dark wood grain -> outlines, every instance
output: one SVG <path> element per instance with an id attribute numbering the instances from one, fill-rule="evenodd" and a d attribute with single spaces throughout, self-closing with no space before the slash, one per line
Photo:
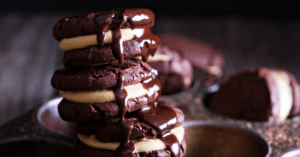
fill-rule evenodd
<path id="1" fill-rule="evenodd" d="M 57 20 L 71 15 L 54 13 L 32 14 L 15 13 L 13 14 L 0 14 L 0 85 L 0 125 L 26 112 L 36 106 L 56 95 L 57 91 L 52 88 L 50 84 L 50 80 L 55 69 L 62 67 L 62 57 L 63 53 L 58 47 L 58 42 L 53 39 L 52 32 L 52 27 Z M 280 20 L 256 19 L 232 17 L 217 18 L 173 17 L 161 16 L 157 18 L 156 23 L 153 29 L 157 34 L 171 32 L 182 33 L 209 43 L 222 50 L 226 60 L 226 64 L 224 70 L 225 73 L 232 74 L 252 66 L 268 66 L 284 68 L 291 72 L 300 80 L 300 21 L 298 20 Z"/>

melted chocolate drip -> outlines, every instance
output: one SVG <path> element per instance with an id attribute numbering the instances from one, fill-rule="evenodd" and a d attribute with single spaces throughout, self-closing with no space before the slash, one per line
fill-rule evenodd
<path id="1" fill-rule="evenodd" d="M 165 106 L 163 102 L 155 102 L 151 104 L 150 104 L 142 110 L 137 113 L 137 117 L 142 121 L 147 123 L 149 125 L 156 129 L 159 133 L 159 137 L 165 144 L 167 148 L 171 153 L 173 157 L 179 157 L 180 155 L 180 145 L 175 135 L 171 134 L 171 130 L 175 127 L 177 121 L 176 116 L 176 112 L 170 107 L 166 105 Z"/>
<path id="2" fill-rule="evenodd" d="M 156 77 L 158 73 L 157 70 L 153 69 L 152 69 L 150 73 L 146 76 L 144 75 L 146 74 L 143 74 L 145 77 L 144 81 L 142 82 L 143 88 L 147 90 L 147 94 L 146 95 L 148 98 L 152 96 L 155 92 L 155 88 L 158 87 L 160 89 L 161 89 L 161 86 L 159 81 L 157 77 Z M 161 91 L 162 90 L 159 90 L 159 96 L 161 92 Z M 158 95 L 157 99 L 159 97 Z"/>
<path id="3" fill-rule="evenodd" d="M 166 105 L 165 106 L 163 102 L 159 102 L 155 101 L 154 103 L 150 103 L 145 107 L 137 113 L 137 118 L 151 126 L 158 131 L 159 135 L 159 137 L 165 144 L 167 148 L 171 153 L 173 157 L 180 157 L 180 145 L 175 135 L 171 134 L 171 131 L 175 126 L 177 122 L 176 113 L 172 108 Z M 148 97 L 152 95 L 155 91 L 154 90 L 156 86 L 160 86 L 158 87 L 161 88 L 158 78 L 156 77 L 157 73 L 157 71 L 153 69 L 146 78 L 143 82 L 143 87 L 148 91 L 147 94 Z"/>
<path id="4" fill-rule="evenodd" d="M 154 23 L 154 14 L 150 10 L 144 9 L 129 9 L 122 8 L 104 12 L 97 12 L 94 21 L 97 27 L 97 40 L 99 45 L 103 46 L 105 39 L 105 32 L 110 29 L 112 30 L 113 44 L 117 52 L 115 55 L 118 59 L 119 64 L 123 64 L 124 60 L 123 51 L 121 32 L 120 31 L 122 27 L 126 27 L 126 22 L 129 23 L 135 35 L 135 40 L 140 44 L 141 50 L 141 54 L 143 61 L 147 61 L 149 54 L 153 56 L 157 49 L 160 44 L 160 38 L 156 35 L 151 32 L 151 27 Z"/>
<path id="5" fill-rule="evenodd" d="M 165 144 L 167 148 L 171 153 L 173 157 L 180 157 L 180 145 L 175 135 L 171 134 L 171 131 L 175 126 L 177 122 L 176 116 L 176 112 L 170 107 L 166 105 L 162 102 L 153 102 L 155 103 L 150 103 L 141 110 L 136 113 L 136 117 L 141 121 L 146 123 L 158 131 L 159 137 Z M 124 138 L 120 145 L 117 149 L 117 156 L 121 156 L 125 154 L 132 154 L 135 152 L 134 143 L 129 139 L 133 125 L 133 122 L 128 121 L 124 118 L 126 113 L 127 93 L 123 86 L 123 80 L 124 76 L 123 71 L 119 73 L 118 87 L 114 90 L 117 102 L 119 104 L 123 136 Z M 147 94 L 148 97 L 155 93 L 155 87 L 160 85 L 159 81 L 156 76 L 158 71 L 152 70 L 148 75 L 144 75 L 143 87 L 148 91 Z"/>
<path id="6" fill-rule="evenodd" d="M 131 131 L 134 123 L 127 120 L 124 118 L 126 113 L 127 97 L 128 95 L 123 85 L 124 76 L 123 72 L 119 72 L 118 85 L 118 86 L 114 91 L 114 95 L 115 93 L 116 100 L 119 105 L 119 107 L 121 118 L 122 127 L 123 139 L 121 142 L 121 145 L 117 148 L 116 153 L 117 151 L 117 156 L 122 156 L 122 154 L 133 153 L 135 152 L 134 143 L 129 139 L 130 137 Z"/>

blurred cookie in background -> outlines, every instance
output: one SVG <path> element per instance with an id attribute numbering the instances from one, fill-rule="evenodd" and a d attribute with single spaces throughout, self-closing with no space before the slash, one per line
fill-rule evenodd
<path id="1" fill-rule="evenodd" d="M 277 69 L 262 67 L 257 68 L 251 68 L 232 76 L 226 81 L 221 84 L 219 90 L 211 95 L 207 105 L 213 111 L 219 114 L 236 119 L 241 119 L 251 121 L 283 122 L 289 117 L 293 117 L 300 113 L 300 87 L 297 81 L 292 74 L 285 70 L 281 69 Z"/>
<path id="2" fill-rule="evenodd" d="M 203 42 L 197 39 L 193 38 L 180 34 L 170 33 L 166 33 L 168 34 L 160 34 L 162 45 L 168 46 L 171 50 L 177 51 L 180 55 L 190 61 L 194 69 L 199 70 L 207 74 L 208 74 L 208 76 L 205 80 L 204 85 L 208 86 L 216 82 L 216 80 L 222 76 L 222 69 L 225 63 L 225 60 L 222 52 L 214 47 L 208 43 Z"/>
<path id="3" fill-rule="evenodd" d="M 148 61 L 148 63 L 150 66 L 158 71 L 158 78 L 160 82 L 162 91 L 161 92 L 162 95 L 166 95 L 175 94 L 184 91 L 188 89 L 192 86 L 194 78 L 193 68 L 191 63 L 186 59 L 180 56 L 180 55 L 177 51 L 171 50 L 166 46 L 161 46 L 159 47 L 154 56 L 149 56 Z"/>

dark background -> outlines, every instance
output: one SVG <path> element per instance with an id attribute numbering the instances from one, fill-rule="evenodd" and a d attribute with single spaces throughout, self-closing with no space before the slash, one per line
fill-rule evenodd
<path id="1" fill-rule="evenodd" d="M 140 0 L 101 0 L 76 0 L 72 1 L 62 0 L 50 0 L 46 1 L 42 0 L 2 0 L 0 3 L 0 10 L 4 12 L 8 11 L 13 12 L 24 11 L 29 12 L 40 11 L 44 12 L 45 11 L 81 11 L 85 12 L 112 9 L 118 7 L 145 7 L 153 10 L 155 14 L 166 15 L 178 15 L 191 14 L 195 16 L 244 16 L 274 18 L 299 18 L 300 2 L 297 0 L 279 1 L 265 0 L 241 0 L 237 1 L 215 0 L 207 0 L 203 1 L 187 0 L 176 1 L 172 0 L 146 0 L 148 1 Z"/>

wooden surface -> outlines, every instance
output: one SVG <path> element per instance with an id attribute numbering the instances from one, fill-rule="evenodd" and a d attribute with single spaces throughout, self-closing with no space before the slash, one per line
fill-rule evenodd
<path id="1" fill-rule="evenodd" d="M 52 27 L 59 19 L 73 15 L 77 15 L 72 13 L 66 14 L 53 13 L 33 14 L 20 13 L 6 14 L 1 13 L 0 16 L 0 87 L 0 125 L 24 113 L 47 100 L 57 95 L 57 91 L 52 88 L 50 84 L 50 80 L 55 69 L 61 68 L 63 52 L 58 47 L 58 42 L 52 37 Z M 157 18 L 153 31 L 159 34 L 169 32 L 183 33 L 187 35 L 210 43 L 223 51 L 226 61 L 224 72 L 232 74 L 252 66 L 267 66 L 285 68 L 295 75 L 298 80 L 300 80 L 300 20 L 292 20 L 258 19 L 235 17 L 213 18 L 181 17 L 169 17 L 161 16 Z"/>

